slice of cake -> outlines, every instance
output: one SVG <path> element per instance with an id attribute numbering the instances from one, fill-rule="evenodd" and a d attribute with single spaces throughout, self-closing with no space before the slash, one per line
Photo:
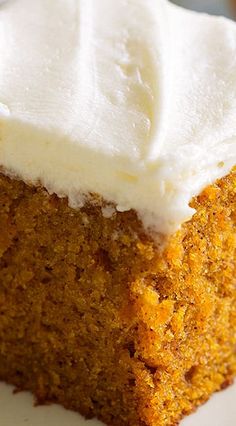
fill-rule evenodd
<path id="1" fill-rule="evenodd" d="M 0 347 L 0 379 L 12 384 L 19 390 L 31 390 L 39 403 L 57 402 L 88 417 L 96 416 L 110 426 L 174 426 L 183 417 L 209 398 L 212 393 L 230 385 L 236 373 L 236 135 L 236 25 L 230 21 L 186 11 L 163 0 L 51 0 L 17 0 L 4 2 L 0 7 Z"/>

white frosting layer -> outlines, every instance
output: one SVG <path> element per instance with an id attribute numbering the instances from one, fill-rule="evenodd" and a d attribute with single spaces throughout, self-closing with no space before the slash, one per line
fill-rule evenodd
<path id="1" fill-rule="evenodd" d="M 96 192 L 116 204 L 118 210 L 136 209 L 146 225 L 164 233 L 173 232 L 194 213 L 188 205 L 192 197 L 197 194 L 208 184 L 228 173 L 236 161 L 236 24 L 223 18 L 216 18 L 187 11 L 162 0 L 9 0 L 0 7 L 0 165 L 27 181 L 36 182 L 40 180 L 45 187 L 61 196 L 67 195 L 75 208 L 81 201 L 80 193 Z"/>

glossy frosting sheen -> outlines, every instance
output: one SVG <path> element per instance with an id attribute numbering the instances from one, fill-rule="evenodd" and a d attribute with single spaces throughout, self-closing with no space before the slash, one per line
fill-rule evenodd
<path id="1" fill-rule="evenodd" d="M 0 7 L 0 164 L 7 172 L 12 172 L 26 181 L 40 182 L 51 192 L 55 192 L 60 196 L 68 196 L 72 207 L 81 206 L 81 193 L 96 192 L 116 204 L 118 210 L 136 209 L 145 225 L 167 234 L 173 232 L 195 212 L 188 205 L 192 197 L 217 178 L 227 174 L 236 162 L 236 24 L 223 18 L 218 18 L 187 11 L 162 0 L 7 0 Z"/>

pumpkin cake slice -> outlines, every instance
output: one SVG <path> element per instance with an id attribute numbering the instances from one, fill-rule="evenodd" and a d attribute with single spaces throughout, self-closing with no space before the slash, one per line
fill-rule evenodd
<path id="1" fill-rule="evenodd" d="M 17 390 L 31 390 L 39 403 L 57 402 L 88 417 L 96 416 L 110 426 L 173 426 L 217 391 L 229 385 L 236 374 L 236 59 L 236 24 L 228 20 L 187 11 L 164 0 L 119 0 L 112 2 L 105 0 L 18 0 L 4 2 L 0 7 L 0 359 L 0 379 L 16 386 Z"/>

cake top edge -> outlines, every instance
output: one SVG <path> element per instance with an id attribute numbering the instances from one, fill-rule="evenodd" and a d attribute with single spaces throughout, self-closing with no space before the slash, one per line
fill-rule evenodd
<path id="1" fill-rule="evenodd" d="M 136 209 L 145 226 L 167 234 L 173 232 L 195 212 L 188 206 L 192 197 L 199 194 L 204 187 L 227 174 L 236 163 L 236 24 L 229 20 L 185 10 L 165 0 L 80 0 L 16 0 L 3 2 L 0 6 L 0 130 L 1 134 L 0 155 L 0 166 L 29 182 L 41 182 L 49 191 L 68 197 L 73 207 L 79 205 L 80 193 L 97 192 L 107 200 L 115 203 L 118 210 Z"/>

